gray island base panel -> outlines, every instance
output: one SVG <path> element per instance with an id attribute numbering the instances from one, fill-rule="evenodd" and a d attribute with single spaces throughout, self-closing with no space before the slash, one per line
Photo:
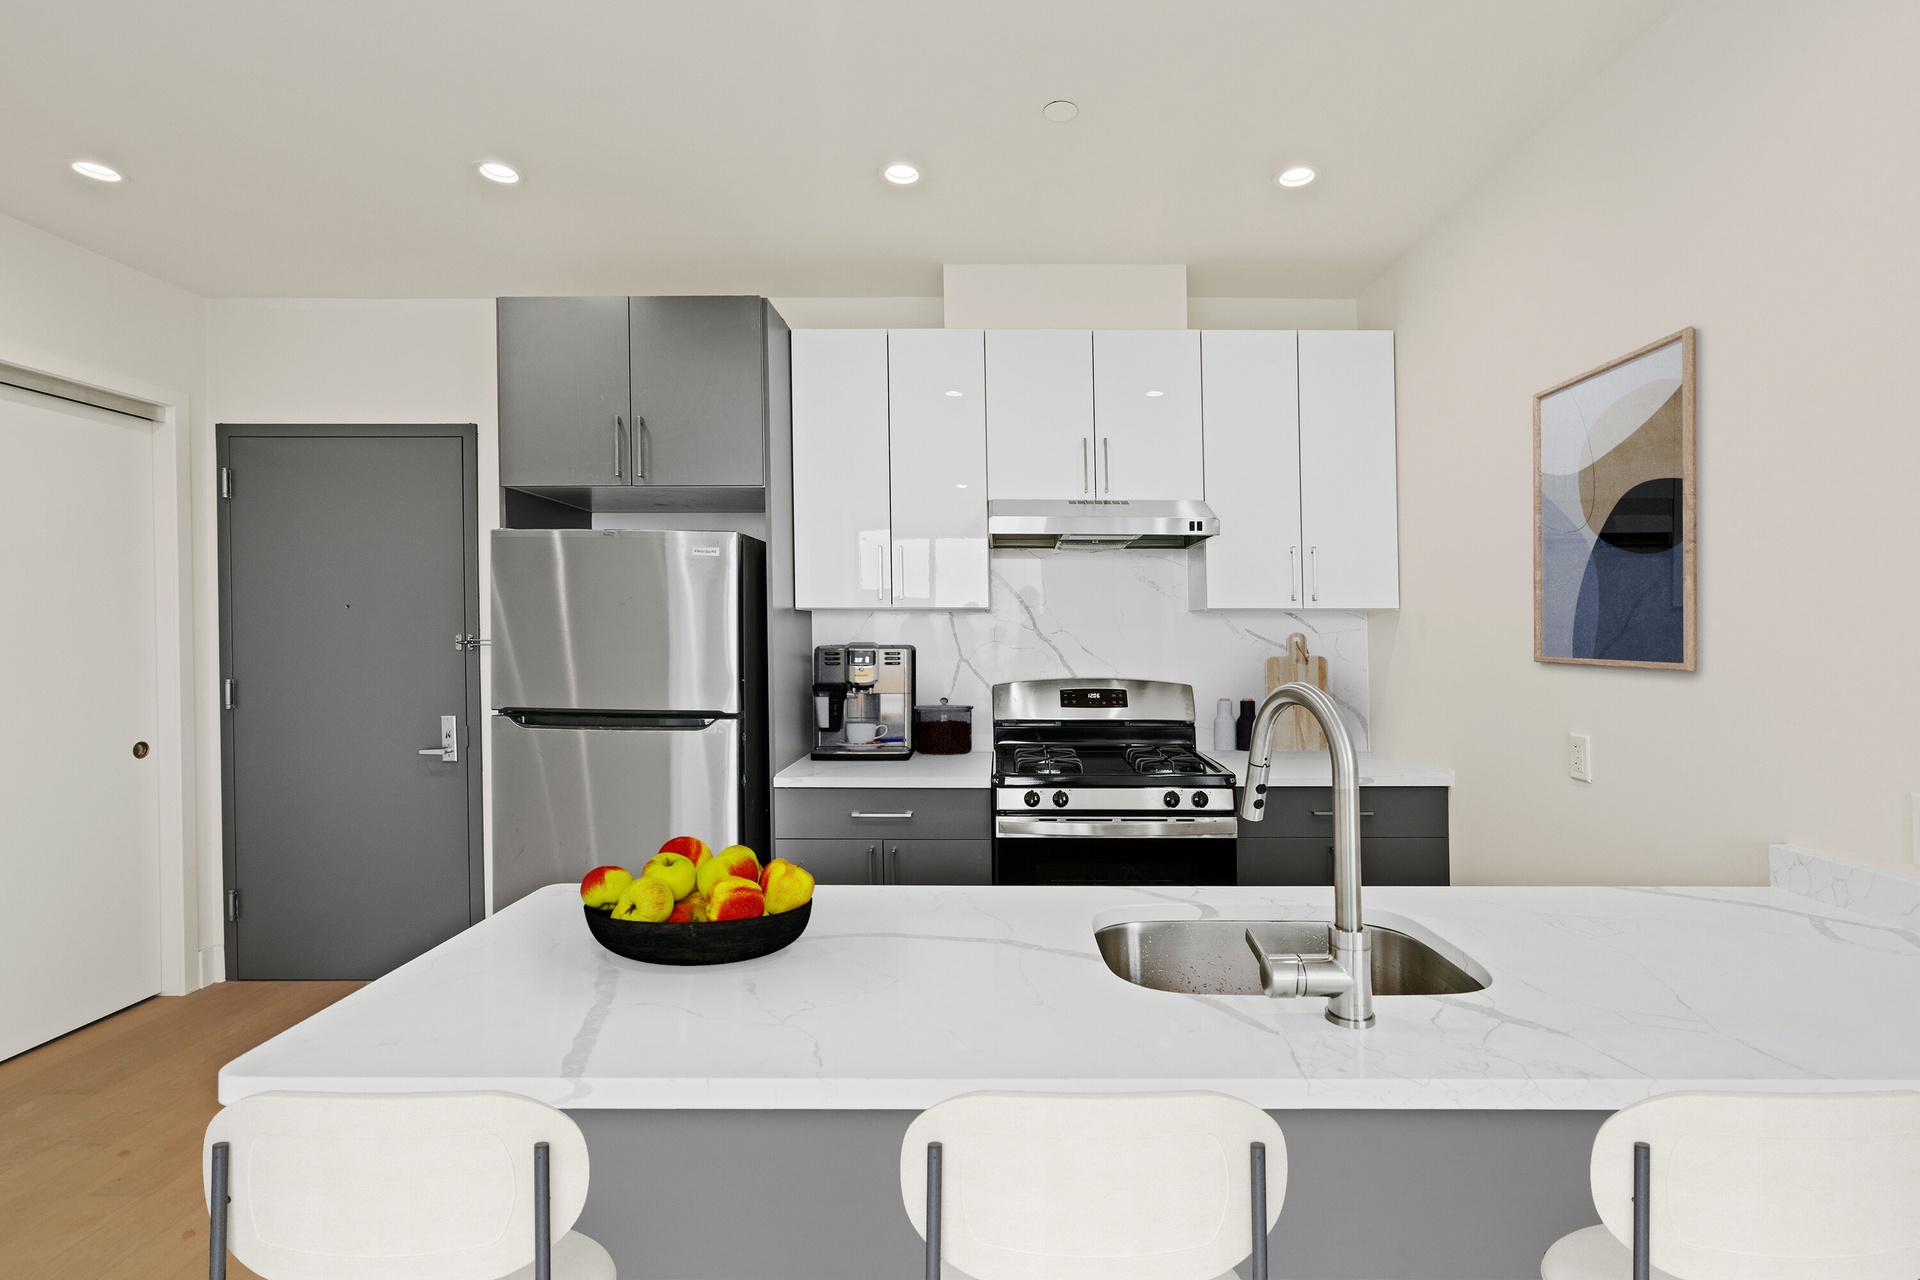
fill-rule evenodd
<path id="1" fill-rule="evenodd" d="M 1110 973 L 1094 946 L 1094 927 L 1130 918 L 1325 918 L 1331 893 L 1321 888 L 900 887 L 822 886 L 807 933 L 785 952 L 731 967 L 669 970 L 616 959 L 592 943 L 570 886 L 541 890 L 229 1064 L 220 1072 L 222 1102 L 271 1088 L 358 1091 L 503 1089 L 566 1107 L 587 1129 L 595 1163 L 585 1230 L 611 1247 L 626 1280 L 898 1280 L 919 1261 L 897 1190 L 898 1138 L 912 1112 L 971 1089 L 1221 1090 L 1274 1112 L 1291 1145 L 1290 1191 L 1276 1232 L 1275 1276 L 1303 1280 L 1505 1280 L 1536 1276 L 1541 1251 L 1562 1232 L 1594 1220 L 1586 1185 L 1588 1144 L 1603 1114 L 1645 1097 L 1681 1089 L 1862 1090 L 1920 1086 L 1920 1022 L 1888 1013 L 1920 1005 L 1920 938 L 1905 921 L 1877 920 L 1774 888 L 1370 887 L 1367 916 L 1466 954 L 1492 981 L 1465 995 L 1378 997 L 1376 1027 L 1352 1033 L 1326 1023 L 1318 1001 L 1188 996 L 1139 988 Z M 744 1187 L 754 1199 L 745 1214 L 727 1218 L 728 1192 Z"/>

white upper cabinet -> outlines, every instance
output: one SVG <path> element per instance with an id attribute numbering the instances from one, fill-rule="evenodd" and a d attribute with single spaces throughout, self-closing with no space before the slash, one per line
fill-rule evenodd
<path id="1" fill-rule="evenodd" d="M 990 330 L 985 333 L 988 491 L 994 499 L 1073 499 L 1093 496 L 1094 398 L 1093 334 L 1084 330 Z"/>
<path id="2" fill-rule="evenodd" d="M 987 451 L 983 333 L 979 330 L 919 329 L 890 332 L 887 381 L 890 424 L 892 528 L 892 605 L 897 608 L 982 609 L 988 607 Z"/>
<path id="3" fill-rule="evenodd" d="M 891 600 L 888 336 L 885 330 L 798 329 L 792 332 L 792 407 L 796 607 L 803 609 L 869 609 L 887 607 Z"/>
<path id="4" fill-rule="evenodd" d="M 1392 331 L 1302 331 L 1298 334 L 1301 525 L 1306 557 L 1303 608 L 1356 609 L 1398 608 L 1394 351 Z"/>
<path id="5" fill-rule="evenodd" d="M 1112 330 L 1093 333 L 1095 457 L 1095 489 L 1099 498 L 1150 500 L 1203 499 L 1206 495 L 1203 471 L 1200 332 L 1193 330 Z"/>
<path id="6" fill-rule="evenodd" d="M 1192 549 L 1189 601 L 1195 609 L 1302 609 L 1303 559 L 1296 333 L 1292 331 L 1206 331 L 1201 335 L 1206 500 L 1219 519 L 1221 532 Z"/>

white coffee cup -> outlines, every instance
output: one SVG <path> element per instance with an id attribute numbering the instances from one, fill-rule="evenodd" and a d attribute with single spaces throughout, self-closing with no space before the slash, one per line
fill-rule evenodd
<path id="1" fill-rule="evenodd" d="M 855 744 L 868 744 L 877 741 L 882 735 L 883 725 L 873 722 L 850 722 L 845 723 L 845 735 L 847 742 Z"/>

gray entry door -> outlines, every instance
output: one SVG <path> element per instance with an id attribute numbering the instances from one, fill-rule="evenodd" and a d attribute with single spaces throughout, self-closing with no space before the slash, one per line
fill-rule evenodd
<path id="1" fill-rule="evenodd" d="M 220 427 L 218 443 L 231 494 L 221 502 L 223 676 L 232 681 L 224 738 L 227 976 L 244 979 L 372 979 L 411 959 L 480 918 L 482 898 L 479 815 L 478 654 L 455 641 L 479 630 L 474 427 Z M 457 761 L 441 759 L 442 717 L 454 717 Z"/>

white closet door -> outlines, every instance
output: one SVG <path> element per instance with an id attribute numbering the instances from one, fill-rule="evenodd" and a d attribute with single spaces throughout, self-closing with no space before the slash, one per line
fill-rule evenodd
<path id="1" fill-rule="evenodd" d="M 1084 330 L 988 330 L 985 336 L 987 396 L 988 496 L 995 499 L 1073 499 L 1093 496 L 1092 459 L 1094 411 L 1092 333 Z"/>
<path id="2" fill-rule="evenodd" d="M 795 605 L 801 609 L 868 609 L 890 605 L 888 407 L 888 342 L 885 330 L 796 329 L 792 334 L 792 396 Z"/>
<path id="3" fill-rule="evenodd" d="M 1202 454 L 1200 336 L 1197 330 L 1119 330 L 1094 333 L 1096 468 L 1098 497 L 1120 499 L 1201 499 L 1205 497 Z"/>
<path id="4" fill-rule="evenodd" d="M 892 330 L 889 339 L 889 384 L 894 606 L 903 608 L 982 609 L 988 607 L 987 464 L 983 333 L 979 330 Z"/>
<path id="5" fill-rule="evenodd" d="M 1392 331 L 1301 331 L 1298 336 L 1302 523 L 1307 554 L 1306 607 L 1328 609 L 1398 608 L 1397 521 L 1393 339 Z"/>
<path id="6" fill-rule="evenodd" d="M 0 648 L 8 723 L 0 738 L 0 999 L 0 1060 L 159 992 L 158 760 L 134 756 L 135 742 L 157 746 L 153 499 L 153 423 L 0 385 L 0 600 L 6 601 Z"/>
<path id="7" fill-rule="evenodd" d="M 1303 546 L 1301 540 L 1297 346 L 1294 331 L 1206 331 L 1202 335 L 1203 420 L 1206 500 L 1220 520 L 1220 532 L 1199 546 L 1192 595 L 1194 608 L 1297 609 L 1302 607 Z"/>

